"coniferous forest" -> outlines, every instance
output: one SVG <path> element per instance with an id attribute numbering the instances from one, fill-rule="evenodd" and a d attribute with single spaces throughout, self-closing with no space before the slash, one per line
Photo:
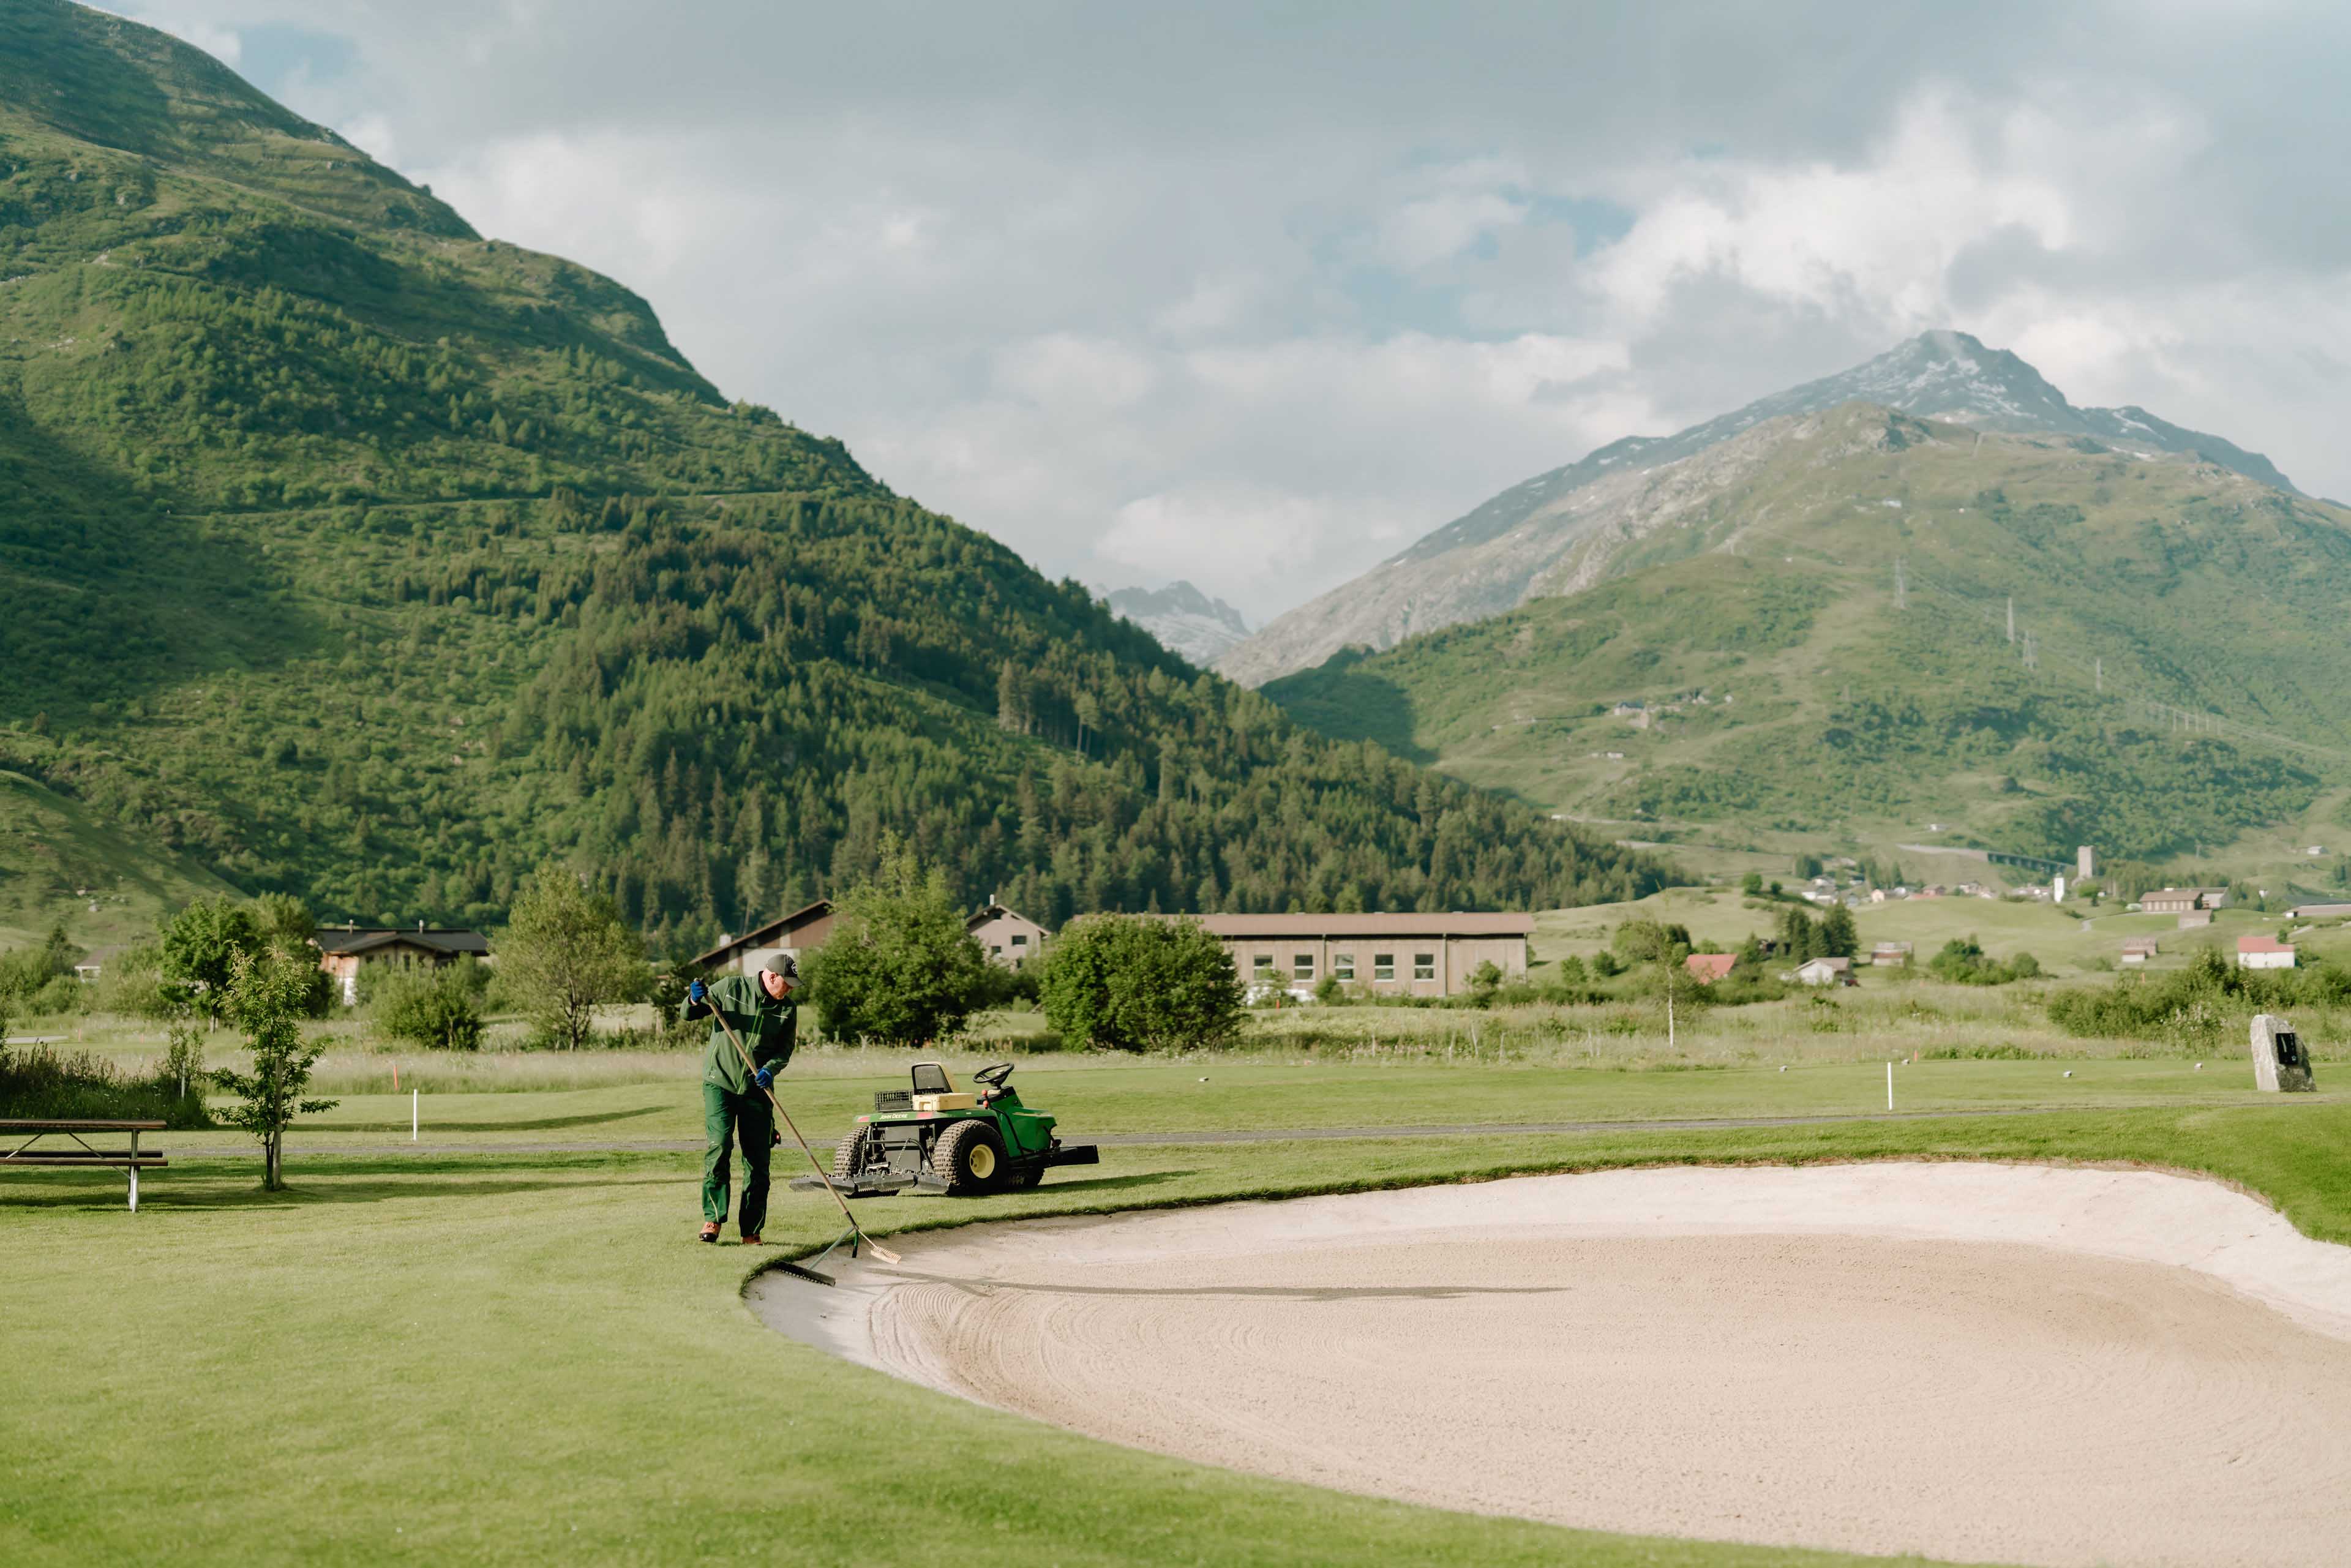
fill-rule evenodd
<path id="1" fill-rule="evenodd" d="M 246 892 L 294 892 L 331 920 L 496 922 L 533 865 L 570 857 L 611 890 L 659 950 L 687 948 L 865 873 L 894 831 L 976 899 L 992 892 L 1050 924 L 1087 910 L 1538 906 L 1635 896 L 1661 883 L 1662 865 L 1357 743 L 1321 738 L 1256 695 L 1190 668 L 1068 582 L 1050 582 L 992 539 L 890 493 L 839 444 L 714 390 L 673 349 L 641 299 L 578 266 L 477 237 L 455 212 L 191 50 L 72 7 L 34 0 L 0 8 L 0 762 L 78 800 L 143 841 L 188 854 Z M 5 63 L 40 57 L 51 91 Z"/>

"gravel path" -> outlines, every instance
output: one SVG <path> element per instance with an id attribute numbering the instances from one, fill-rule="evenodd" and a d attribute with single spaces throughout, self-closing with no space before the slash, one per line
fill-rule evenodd
<path id="1" fill-rule="evenodd" d="M 2351 1249 L 2307 1240 L 2264 1206 L 2213 1183 L 2145 1172 L 1897 1161 L 1847 1166 L 1654 1169 L 990 1226 L 894 1239 L 902 1266 L 848 1261 L 835 1291 L 771 1273 L 752 1287 L 753 1310 L 783 1333 L 933 1386 L 1123 1444 L 1341 1490 L 1606 1530 L 2011 1563 L 2220 1567 L 2339 1563 L 2351 1531 Z"/>

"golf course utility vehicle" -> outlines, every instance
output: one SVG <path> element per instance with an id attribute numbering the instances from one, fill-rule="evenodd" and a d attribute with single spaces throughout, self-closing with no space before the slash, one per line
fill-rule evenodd
<path id="1" fill-rule="evenodd" d="M 977 1092 L 959 1092 L 943 1063 L 913 1063 L 910 1090 L 877 1092 L 873 1113 L 859 1116 L 857 1126 L 837 1145 L 831 1172 L 833 1186 L 846 1197 L 886 1196 L 910 1190 L 959 1197 L 1036 1186 L 1051 1166 L 1098 1164 L 1094 1145 L 1064 1145 L 1053 1134 L 1054 1116 L 1026 1107 L 1007 1082 L 1015 1067 L 1007 1061 L 974 1072 Z M 822 1183 L 806 1176 L 790 1184 L 796 1188 L 815 1189 Z"/>

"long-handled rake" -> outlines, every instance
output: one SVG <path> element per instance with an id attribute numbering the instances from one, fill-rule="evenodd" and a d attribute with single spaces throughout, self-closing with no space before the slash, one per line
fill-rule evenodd
<path id="1" fill-rule="evenodd" d="M 769 1086 L 763 1091 L 810 1162 L 828 1192 L 836 1199 L 849 1228 L 810 1262 L 820 1262 L 844 1243 L 849 1245 L 851 1257 L 855 1258 L 861 1246 L 884 1263 L 897 1264 L 902 1259 L 864 1234 L 826 1169 Z M 758 1068 L 731 1025 L 714 1003 L 713 1014 L 745 1065 L 746 1071 L 756 1084 Z M 787 1271 L 828 1286 L 836 1284 L 834 1279 L 811 1266 L 788 1261 L 780 1265 Z"/>

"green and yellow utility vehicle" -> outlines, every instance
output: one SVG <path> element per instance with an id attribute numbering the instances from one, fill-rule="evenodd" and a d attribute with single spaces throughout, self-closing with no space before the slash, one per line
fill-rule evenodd
<path id="1" fill-rule="evenodd" d="M 832 1166 L 832 1185 L 846 1197 L 886 1196 L 907 1191 L 964 1196 L 1036 1186 L 1052 1166 L 1098 1164 L 1095 1145 L 1065 1145 L 1054 1135 L 1055 1117 L 1027 1107 L 1008 1082 L 1015 1064 L 998 1063 L 975 1071 L 976 1092 L 958 1092 L 945 1064 L 927 1061 L 912 1064 L 910 1089 L 876 1092 L 874 1109 L 838 1143 Z M 822 1184 L 811 1176 L 793 1182 L 795 1188 L 815 1189 Z"/>

